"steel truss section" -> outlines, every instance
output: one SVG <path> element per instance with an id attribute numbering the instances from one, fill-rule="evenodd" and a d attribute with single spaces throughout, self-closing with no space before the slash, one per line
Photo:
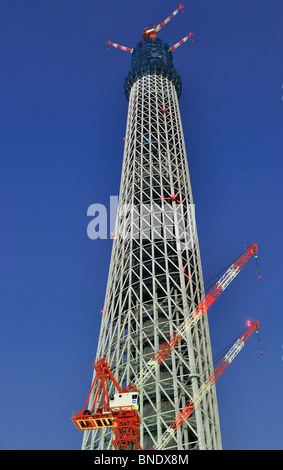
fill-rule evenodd
<path id="1" fill-rule="evenodd" d="M 155 73 L 141 75 L 133 84 L 130 93 L 118 212 L 96 360 L 106 356 L 112 372 L 122 389 L 133 380 L 164 342 L 174 333 L 205 295 L 190 179 L 177 94 L 173 83 L 165 76 Z M 177 415 L 192 398 L 212 371 L 212 357 L 208 322 L 206 313 L 164 362 L 153 372 L 139 392 L 139 410 L 142 421 L 140 431 L 140 444 L 143 449 L 151 449 Z M 166 445 L 166 449 L 221 449 L 221 440 L 216 393 L 214 385 L 197 409 Z M 112 449 L 110 428 L 84 432 L 82 449 Z"/>

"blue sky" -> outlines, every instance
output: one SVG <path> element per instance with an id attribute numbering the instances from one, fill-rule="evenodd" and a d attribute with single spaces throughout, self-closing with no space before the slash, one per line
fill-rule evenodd
<path id="1" fill-rule="evenodd" d="M 118 194 L 119 188 L 128 102 L 123 91 L 124 79 L 130 68 L 130 55 L 112 48 L 106 50 L 107 39 L 132 48 L 140 39 L 144 28 L 165 19 L 179 5 L 171 1 L 142 1 L 98 2 L 86 0 L 2 0 L 0 7 L 0 141 L 1 241 L 0 286 L 1 295 L 0 364 L 1 375 L 0 430 L 1 447 L 5 449 L 80 449 L 82 436 L 70 421 L 71 411 L 83 408 L 90 386 L 93 360 L 95 356 L 112 244 L 110 240 L 90 240 L 87 236 L 87 209 L 91 204 L 100 203 L 109 207 L 109 196 Z M 258 279 L 255 261 L 251 259 L 240 274 L 209 311 L 209 317 L 213 355 L 217 354 L 242 332 L 248 319 L 259 319 L 263 354 L 261 358 L 255 334 L 217 384 L 221 430 L 224 449 L 282 449 L 283 326 L 281 301 L 282 281 L 282 131 L 283 106 L 282 27 L 283 4 L 281 0 L 191 0 L 184 4 L 184 14 L 179 14 L 158 35 L 171 46 L 192 31 L 196 41 L 184 44 L 174 52 L 174 66 L 181 76 L 183 87 L 180 104 L 195 205 L 204 276 L 207 281 L 243 252 L 245 244 L 258 243 L 262 283 Z"/>

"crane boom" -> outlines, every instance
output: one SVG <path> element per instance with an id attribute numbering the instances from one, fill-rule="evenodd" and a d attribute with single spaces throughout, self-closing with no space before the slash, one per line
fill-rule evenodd
<path id="1" fill-rule="evenodd" d="M 131 48 L 117 44 L 110 41 L 109 41 L 105 44 L 110 45 L 116 48 L 117 48 L 126 52 L 132 53 L 133 52 L 133 48 Z"/>
<path id="2" fill-rule="evenodd" d="M 185 7 L 181 4 L 180 4 L 178 8 L 162 22 L 155 28 L 157 33 L 162 27 L 163 27 L 175 16 L 176 16 L 179 11 Z"/>
<path id="3" fill-rule="evenodd" d="M 170 50 L 173 51 L 182 44 L 186 42 L 190 37 L 193 37 L 193 33 L 190 32 L 190 33 L 181 40 L 174 45 L 170 47 Z"/>
<path id="4" fill-rule="evenodd" d="M 73 413 L 72 420 L 77 428 L 81 430 L 87 430 L 111 427 L 116 437 L 112 442 L 115 448 L 128 449 L 130 445 L 137 450 L 142 450 L 139 443 L 139 433 L 140 417 L 136 407 L 126 403 L 117 407 L 109 402 L 108 381 L 111 380 L 119 393 L 119 397 L 125 396 L 127 401 L 131 399 L 131 394 L 138 391 L 156 369 L 162 364 L 177 345 L 194 326 L 240 271 L 252 255 L 257 253 L 257 245 L 253 244 L 246 248 L 245 252 L 234 262 L 204 298 L 169 339 L 161 346 L 157 352 L 136 377 L 134 381 L 130 383 L 122 390 L 109 368 L 106 357 L 93 364 L 96 372 L 88 397 L 83 410 Z M 255 328 L 256 323 L 252 323 L 249 328 L 239 339 L 224 359 L 209 377 L 191 402 L 178 415 L 176 419 L 168 429 L 164 437 L 164 441 L 171 438 L 176 429 L 182 425 L 209 388 L 218 378 L 242 348 L 249 336 Z M 96 390 L 92 404 L 90 399 L 96 385 Z M 165 445 L 162 438 L 161 445 Z M 91 409 L 86 409 L 88 404 Z"/>
<path id="5" fill-rule="evenodd" d="M 175 16 L 176 16 L 179 11 L 185 7 L 181 4 L 180 4 L 178 8 L 162 22 L 156 26 L 157 25 L 153 25 L 153 28 L 149 29 L 148 27 L 144 29 L 143 38 L 143 39 L 148 38 L 156 38 L 156 34 L 159 32 L 162 27 L 165 27 L 168 22 Z"/>
<path id="6" fill-rule="evenodd" d="M 118 450 L 131 448 L 137 450 L 142 450 L 139 442 L 141 418 L 138 411 L 137 394 L 129 393 L 124 393 L 112 373 L 106 358 L 103 358 L 93 364 L 96 373 L 86 402 L 82 411 L 73 412 L 72 420 L 77 429 L 81 431 L 108 428 L 112 428 L 115 437 L 112 441 L 114 448 Z M 113 383 L 118 392 L 110 401 L 109 397 L 109 382 Z M 93 400 L 90 398 L 93 394 Z"/>
<path id="7" fill-rule="evenodd" d="M 161 437 L 152 449 L 153 450 L 162 450 L 172 438 L 176 432 L 186 421 L 193 412 L 198 404 L 202 401 L 204 397 L 235 358 L 244 346 L 254 331 L 258 331 L 259 326 L 259 322 L 258 321 L 248 324 L 250 325 L 245 331 L 237 340 L 232 347 L 213 371 L 199 389 L 197 393 L 193 397 L 191 401 L 187 403 Z"/>
<path id="8" fill-rule="evenodd" d="M 257 253 L 257 245 L 253 244 L 246 248 L 245 252 L 232 264 L 211 290 L 207 293 L 205 297 L 189 315 L 181 325 L 159 349 L 155 355 L 148 361 L 144 368 L 140 371 L 132 382 L 127 385 L 124 391 L 128 391 L 139 390 L 146 382 L 155 370 L 165 361 L 168 356 L 191 329 L 197 324 L 199 320 L 207 311 L 210 307 L 220 295 L 228 286 L 237 275 L 252 255 Z"/>

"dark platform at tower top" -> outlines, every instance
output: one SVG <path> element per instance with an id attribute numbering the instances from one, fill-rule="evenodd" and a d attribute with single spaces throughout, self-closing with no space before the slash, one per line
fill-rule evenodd
<path id="1" fill-rule="evenodd" d="M 167 44 L 160 39 L 145 38 L 137 44 L 133 50 L 132 57 L 132 68 L 126 78 L 124 87 L 127 100 L 129 97 L 131 88 L 135 81 L 142 76 L 148 74 L 160 74 L 166 77 L 173 82 L 179 99 L 182 89 L 182 83 L 179 75 L 173 67 L 173 63 L 172 52 Z"/>

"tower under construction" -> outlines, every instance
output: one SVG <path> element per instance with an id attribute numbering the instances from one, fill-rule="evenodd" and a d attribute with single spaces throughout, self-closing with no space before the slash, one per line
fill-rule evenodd
<path id="1" fill-rule="evenodd" d="M 96 359 L 106 358 L 113 375 L 122 388 L 135 381 L 166 340 L 177 334 L 181 325 L 205 296 L 191 185 L 179 106 L 182 87 L 180 76 L 173 66 L 172 51 L 193 34 L 171 47 L 155 35 L 171 18 L 151 30 L 146 29 L 142 40 L 132 49 L 109 43 L 132 54 L 131 69 L 126 78 L 124 87 L 126 96 L 129 101 L 119 201 L 112 251 Z M 151 449 L 179 413 L 198 391 L 201 385 L 213 371 L 212 356 L 207 316 L 205 313 L 194 327 L 184 333 L 182 339 L 159 366 L 152 368 L 144 378 L 138 391 L 138 403 L 141 420 L 139 441 L 142 449 Z M 194 412 L 168 442 L 165 449 L 191 450 L 196 449 L 221 449 L 221 438 L 216 393 L 214 385 Z M 113 430 L 110 426 L 84 430 L 82 449 L 104 450 L 113 449 Z M 110 384 L 109 397 L 114 394 L 114 385 Z M 94 391 L 89 400 L 95 400 Z"/>

